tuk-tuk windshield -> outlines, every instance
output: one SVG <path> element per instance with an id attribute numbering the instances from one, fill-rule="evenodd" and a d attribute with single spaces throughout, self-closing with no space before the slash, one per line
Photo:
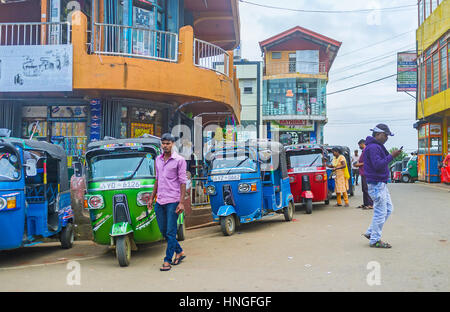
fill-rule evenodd
<path id="1" fill-rule="evenodd" d="M 5 181 L 18 180 L 20 176 L 20 164 L 19 157 L 15 151 L 10 148 L 6 146 L 0 146 L 0 181 Z"/>
<path id="2" fill-rule="evenodd" d="M 288 169 L 303 167 L 305 167 L 322 166 L 323 162 L 322 161 L 323 156 L 321 151 L 315 150 L 310 150 L 312 151 L 307 151 L 289 152 L 288 155 Z"/>
<path id="3" fill-rule="evenodd" d="M 212 175 L 216 174 L 233 173 L 242 173 L 257 172 L 257 162 L 253 159 L 252 159 L 248 153 L 242 154 L 236 154 L 232 151 L 226 152 L 218 152 L 214 154 L 211 162 L 210 173 Z"/>
<path id="4" fill-rule="evenodd" d="M 129 177 L 136 178 L 150 178 L 155 176 L 154 158 L 152 154 L 148 153 L 119 153 L 117 154 L 111 154 L 95 156 L 90 160 L 88 178 L 90 181 L 109 180 L 125 179 Z"/>

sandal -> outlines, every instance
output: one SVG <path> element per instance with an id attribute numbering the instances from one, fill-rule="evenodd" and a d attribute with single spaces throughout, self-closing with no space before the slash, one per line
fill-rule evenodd
<path id="1" fill-rule="evenodd" d="M 163 265 L 164 266 L 160 267 L 160 271 L 169 271 L 171 269 L 171 265 L 170 264 L 168 265 L 163 264 Z"/>
<path id="2" fill-rule="evenodd" d="M 370 247 L 379 248 L 392 248 L 392 246 L 388 243 L 384 242 L 380 240 L 380 241 L 377 242 L 373 244 L 370 244 Z"/>
<path id="3" fill-rule="evenodd" d="M 370 235 L 368 234 L 361 234 L 361 235 L 370 240 Z"/>
<path id="4" fill-rule="evenodd" d="M 183 255 L 179 257 L 177 257 L 175 258 L 172 264 L 175 265 L 176 265 L 180 264 L 182 260 L 186 258 L 187 257 Z"/>
<path id="5" fill-rule="evenodd" d="M 363 205 L 361 205 L 355 208 L 363 208 L 363 209 L 367 206 Z"/>

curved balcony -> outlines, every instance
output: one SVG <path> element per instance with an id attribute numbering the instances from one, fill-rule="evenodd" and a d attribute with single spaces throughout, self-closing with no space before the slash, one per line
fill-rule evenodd
<path id="1" fill-rule="evenodd" d="M 195 39 L 191 25 L 182 27 L 177 34 L 133 27 L 105 24 L 94 24 L 90 43 L 87 37 L 87 24 L 86 17 L 78 11 L 72 17 L 73 64 L 73 89 L 94 96 L 107 96 L 130 97 L 170 103 L 177 106 L 189 103 L 185 110 L 195 114 L 210 112 L 229 112 L 239 120 L 241 108 L 238 81 L 233 66 L 232 52 L 227 52 L 211 44 Z M 219 62 L 228 65 L 222 72 L 213 67 Z"/>

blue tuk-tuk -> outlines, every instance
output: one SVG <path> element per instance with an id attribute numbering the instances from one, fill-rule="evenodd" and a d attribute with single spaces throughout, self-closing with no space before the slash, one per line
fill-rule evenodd
<path id="1" fill-rule="evenodd" d="M 207 153 L 206 158 L 208 169 L 206 189 L 211 205 L 213 220 L 220 222 L 223 234 L 227 236 L 232 235 L 240 224 L 252 222 L 277 213 L 283 213 L 286 221 L 291 221 L 295 210 L 294 201 L 291 191 L 287 169 L 285 151 L 281 143 L 261 140 L 256 140 L 237 143 L 213 148 Z"/>
<path id="2" fill-rule="evenodd" d="M 59 239 L 63 249 L 71 248 L 74 240 L 73 223 L 74 216 L 71 207 L 71 200 L 68 176 L 67 157 L 62 147 L 45 142 L 5 137 L 5 131 L 0 131 L 4 135 L 0 139 L 0 250 L 12 249 L 37 244 L 41 238 L 54 237 Z"/>

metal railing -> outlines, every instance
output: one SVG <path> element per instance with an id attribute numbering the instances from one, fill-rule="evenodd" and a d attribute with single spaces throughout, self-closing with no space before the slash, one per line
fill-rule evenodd
<path id="1" fill-rule="evenodd" d="M 265 75 L 270 76 L 270 75 L 287 74 L 291 73 L 310 74 L 327 74 L 326 62 L 318 62 L 296 61 L 290 61 L 288 62 L 276 62 L 270 63 L 265 65 Z"/>
<path id="2" fill-rule="evenodd" d="M 0 23 L 0 46 L 12 46 L 41 45 L 71 44 L 71 26 L 69 22 L 53 22 L 33 23 Z"/>
<path id="3" fill-rule="evenodd" d="M 230 56 L 226 51 L 219 47 L 215 45 L 205 41 L 194 38 L 194 64 L 199 67 L 216 71 L 229 77 L 229 68 Z"/>
<path id="4" fill-rule="evenodd" d="M 109 55 L 131 57 L 140 57 L 163 61 L 178 62 L 178 35 L 174 33 L 150 29 L 142 27 L 138 27 L 110 24 L 94 23 L 94 28 L 92 38 L 92 49 L 95 54 Z"/>

